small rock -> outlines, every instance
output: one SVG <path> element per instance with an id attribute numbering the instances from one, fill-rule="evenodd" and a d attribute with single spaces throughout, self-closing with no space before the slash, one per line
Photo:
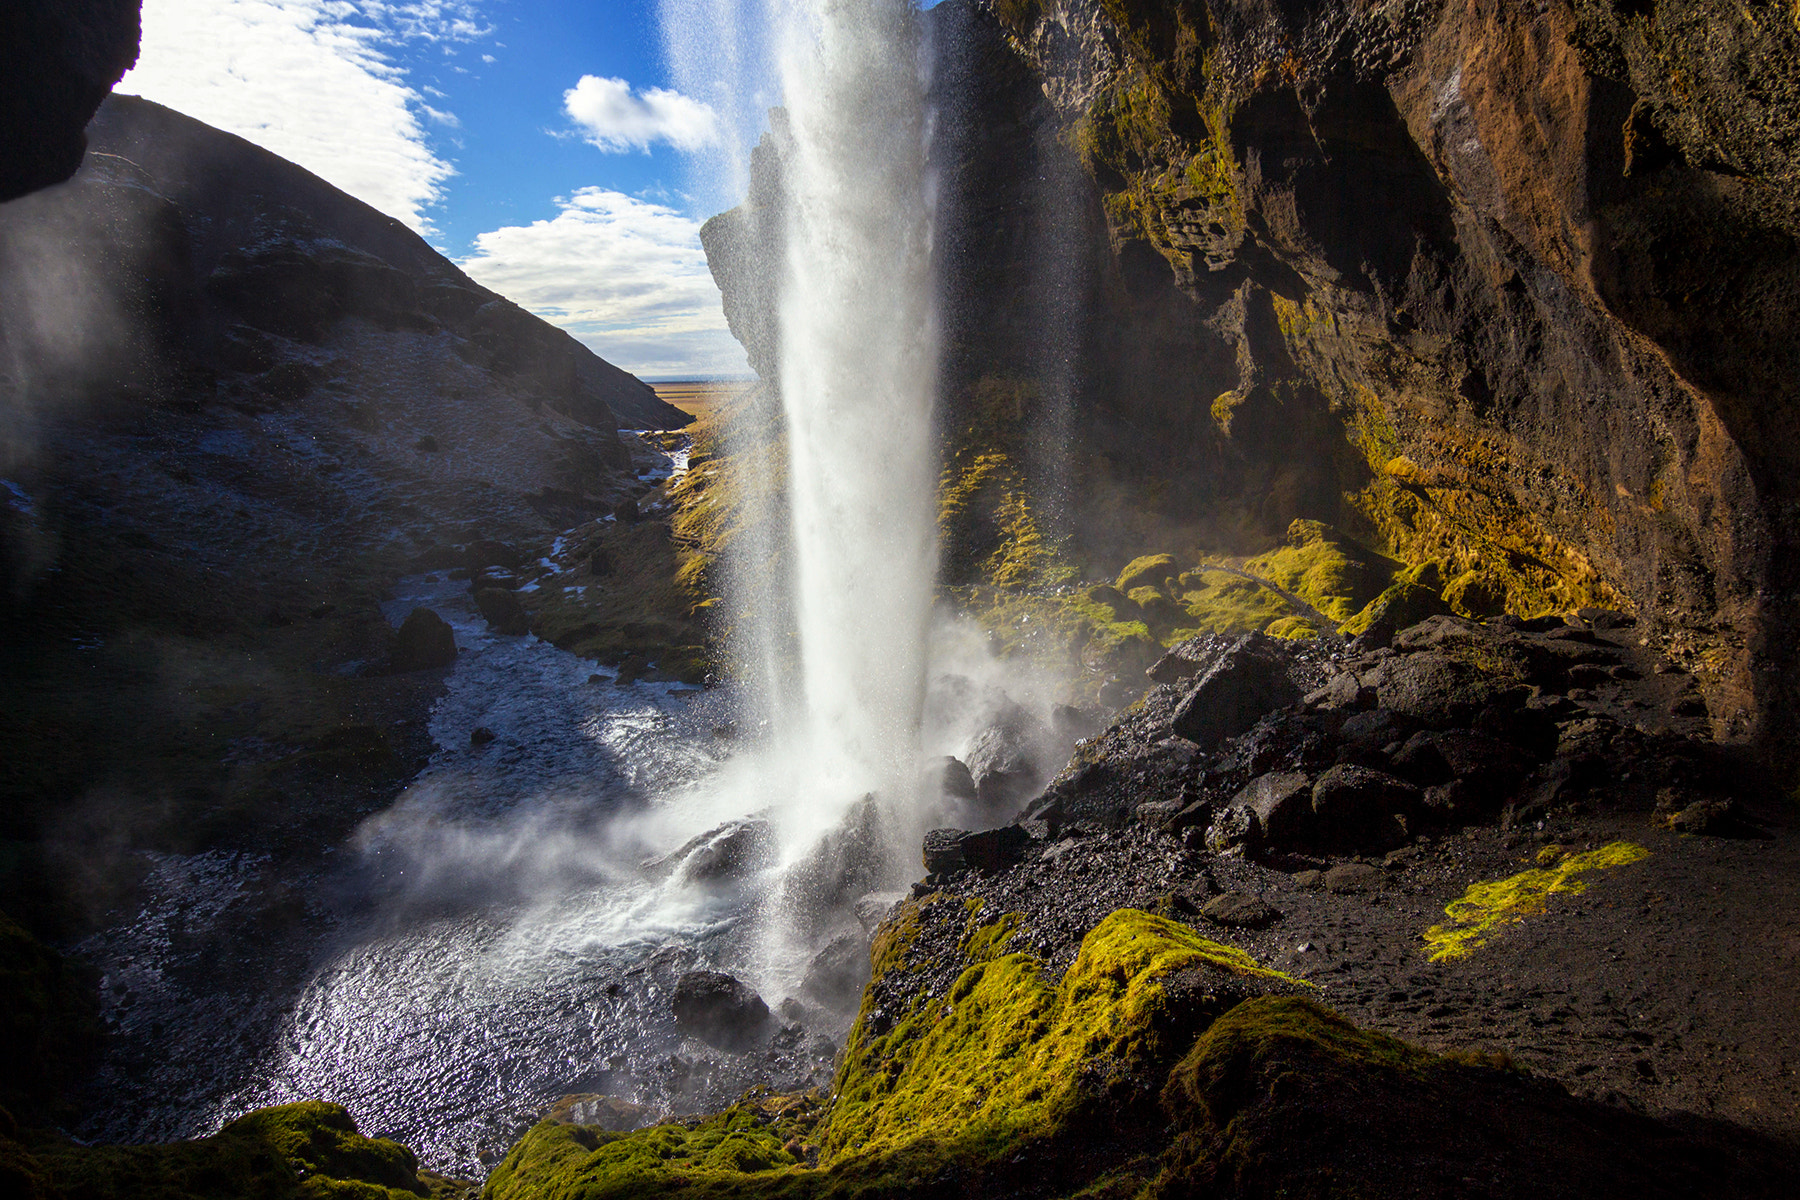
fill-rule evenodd
<path id="1" fill-rule="evenodd" d="M 488 744 L 496 740 L 496 734 L 490 729 L 484 726 L 477 726 L 471 730 L 469 739 L 471 747 L 476 747 Z"/>
<path id="2" fill-rule="evenodd" d="M 922 789 L 925 796 L 967 803 L 975 801 L 977 797 L 976 785 L 968 767 L 960 760 L 952 756 L 942 756 L 928 762 L 922 772 Z"/>
<path id="3" fill-rule="evenodd" d="M 852 912 L 866 932 L 872 932 L 886 917 L 896 904 L 905 898 L 905 893 L 885 891 L 866 894 L 855 901 L 852 907 Z"/>
<path id="4" fill-rule="evenodd" d="M 1383 871 L 1368 864 L 1353 862 L 1335 865 L 1324 872 L 1320 881 L 1325 890 L 1340 894 L 1366 892 L 1378 890 L 1386 883 L 1386 877 Z"/>
<path id="5" fill-rule="evenodd" d="M 1315 869 L 1306 869 L 1294 873 L 1291 878 L 1296 887 L 1303 889 L 1311 889 L 1321 886 L 1323 872 Z"/>
<path id="6" fill-rule="evenodd" d="M 1263 929 L 1281 919 L 1282 914 L 1255 895 L 1245 892 L 1226 892 L 1206 902 L 1200 909 L 1200 916 L 1216 924 L 1233 928 Z"/>
<path id="7" fill-rule="evenodd" d="M 628 497 L 614 506 L 613 515 L 619 524 L 633 524 L 641 520 L 641 513 L 636 499 Z"/>

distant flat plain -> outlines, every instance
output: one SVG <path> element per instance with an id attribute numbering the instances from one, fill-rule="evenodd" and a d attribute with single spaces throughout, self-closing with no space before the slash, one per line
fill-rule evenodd
<path id="1" fill-rule="evenodd" d="M 700 419 L 708 417 L 716 407 L 735 398 L 754 383 L 749 380 L 692 380 L 688 381 L 660 381 L 650 384 L 659 398 Z"/>

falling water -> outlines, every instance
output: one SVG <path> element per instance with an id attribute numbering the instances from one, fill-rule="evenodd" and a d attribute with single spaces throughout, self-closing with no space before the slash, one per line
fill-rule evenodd
<path id="1" fill-rule="evenodd" d="M 929 208 L 925 193 L 924 108 L 916 12 L 902 0 L 822 1 L 791 15 L 780 62 L 793 142 L 785 177 L 788 193 L 787 257 L 780 307 L 781 390 L 788 423 L 801 704 L 789 719 L 822 793 L 849 798 L 871 788 L 896 802 L 909 793 L 917 762 L 917 730 L 924 688 L 926 630 L 936 561 L 930 429 L 935 356 L 930 327 Z"/>
<path id="2" fill-rule="evenodd" d="M 751 605 L 762 630 L 743 642 L 781 648 L 787 685 L 771 687 L 772 752 L 765 756 L 764 792 L 778 816 L 791 852 L 801 852 L 863 795 L 874 792 L 904 832 L 915 786 L 931 592 L 936 563 L 931 413 L 937 358 L 932 327 L 926 109 L 920 14 L 910 0 L 773 0 L 762 11 L 760 37 L 745 39 L 726 56 L 715 47 L 717 30 L 744 26 L 739 6 L 714 0 L 671 0 L 664 15 L 679 83 L 703 93 L 728 117 L 723 177 L 741 184 L 747 110 L 777 99 L 783 109 L 772 144 L 780 159 L 781 223 L 759 292 L 773 298 L 774 356 L 787 444 L 786 602 Z M 766 71 L 749 61 L 741 46 L 763 46 Z"/>

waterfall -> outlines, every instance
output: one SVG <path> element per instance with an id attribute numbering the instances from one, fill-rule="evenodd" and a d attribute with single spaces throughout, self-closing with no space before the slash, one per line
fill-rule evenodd
<path id="1" fill-rule="evenodd" d="M 932 316 L 931 215 L 926 156 L 928 129 L 921 15 L 910 0 L 770 0 L 750 37 L 741 7 L 718 0 L 667 0 L 663 18 L 677 81 L 724 112 L 727 135 L 716 174 L 732 189 L 743 186 L 747 146 L 771 99 L 781 106 L 772 143 L 779 158 L 781 203 L 759 291 L 771 304 L 757 321 L 769 329 L 787 444 L 785 586 L 750 605 L 761 628 L 738 639 L 782 666 L 764 702 L 773 731 L 768 752 L 758 756 L 762 792 L 779 818 L 790 852 L 802 852 L 867 793 L 879 795 L 895 835 L 910 843 L 932 589 L 936 568 L 935 488 L 937 469 L 931 422 L 937 358 Z M 712 41 L 725 28 L 737 38 L 728 52 Z"/>
<path id="2" fill-rule="evenodd" d="M 923 698 L 927 624 L 936 564 L 931 410 L 936 361 L 930 320 L 929 205 L 926 195 L 924 91 L 919 61 L 917 13 L 904 0 L 819 0 L 792 14 L 780 54 L 791 142 L 785 180 L 789 200 L 779 326 L 781 390 L 789 433 L 795 604 L 801 686 L 798 706 L 787 718 L 822 792 L 851 797 L 871 788 L 897 804 L 915 785 L 918 722 Z"/>

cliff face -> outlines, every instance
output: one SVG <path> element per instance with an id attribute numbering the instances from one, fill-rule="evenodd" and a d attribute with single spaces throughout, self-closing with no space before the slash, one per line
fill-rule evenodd
<path id="1" fill-rule="evenodd" d="M 1327 521 L 1407 565 L 1432 564 L 1459 612 L 1532 616 L 1589 606 L 1633 609 L 1647 635 L 1703 681 L 1718 734 L 1758 741 L 1780 757 L 1800 705 L 1793 689 L 1796 566 L 1789 543 L 1800 437 L 1792 402 L 1800 356 L 1794 186 L 1800 135 L 1800 20 L 1788 3 L 1502 3 L 1492 0 L 1360 4 L 1250 0 L 998 0 L 934 9 L 948 357 L 944 394 L 951 445 L 994 442 L 992 398 L 1003 392 L 1069 452 L 1064 471 L 1021 468 L 1101 575 L 1145 551 L 1250 553 L 1270 546 L 1296 517 Z"/>
<path id="2" fill-rule="evenodd" d="M 339 830 L 411 773 L 429 744 L 421 724 L 442 674 L 407 670 L 379 605 L 392 580 L 406 572 L 514 561 L 529 543 L 597 516 L 640 490 L 614 412 L 639 425 L 684 425 L 689 419 L 570 337 L 474 283 L 406 228 L 251 144 L 139 99 L 112 97 L 88 130 L 92 151 L 72 180 L 0 206 L 0 693 L 0 833 L 36 848 L 0 869 L 0 907 L 37 929 L 80 927 L 82 901 L 103 912 L 142 864 L 132 850 L 311 841 L 297 830 Z"/>

